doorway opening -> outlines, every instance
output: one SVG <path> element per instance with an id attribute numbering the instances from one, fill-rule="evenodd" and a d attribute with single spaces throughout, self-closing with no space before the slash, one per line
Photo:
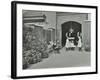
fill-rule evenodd
<path id="1" fill-rule="evenodd" d="M 68 33 L 71 28 L 73 29 L 75 34 L 77 34 L 77 32 L 80 32 L 81 34 L 82 30 L 82 25 L 79 23 L 75 21 L 67 21 L 69 22 L 65 22 L 61 25 L 62 29 L 62 47 L 64 47 L 66 42 L 66 33 Z"/>

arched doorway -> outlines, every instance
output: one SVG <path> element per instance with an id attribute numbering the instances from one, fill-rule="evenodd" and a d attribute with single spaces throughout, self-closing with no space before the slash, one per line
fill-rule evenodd
<path id="1" fill-rule="evenodd" d="M 64 47 L 66 42 L 66 33 L 69 32 L 70 27 L 71 28 L 75 31 L 73 32 L 77 34 L 77 32 L 82 32 L 81 24 L 77 22 L 73 21 L 69 21 L 67 22 L 66 22 L 61 25 L 62 29 L 62 47 Z"/>

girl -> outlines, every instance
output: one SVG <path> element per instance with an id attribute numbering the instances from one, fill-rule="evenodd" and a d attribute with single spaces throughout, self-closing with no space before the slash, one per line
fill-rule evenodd
<path id="1" fill-rule="evenodd" d="M 79 50 L 81 50 L 82 44 L 81 34 L 81 32 L 79 36 L 79 31 L 77 34 L 79 41 L 78 39 L 78 43 L 77 48 L 78 46 Z"/>

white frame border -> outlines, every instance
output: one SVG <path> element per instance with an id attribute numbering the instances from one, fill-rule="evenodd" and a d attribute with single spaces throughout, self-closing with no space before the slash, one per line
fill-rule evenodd
<path id="1" fill-rule="evenodd" d="M 60 74 L 67 73 L 65 74 L 72 73 L 78 73 L 91 72 L 95 72 L 96 70 L 96 50 L 95 46 L 91 46 L 91 67 L 83 67 L 67 68 L 59 68 L 53 69 L 55 68 L 49 69 L 39 69 L 23 70 L 22 67 L 22 9 L 30 10 L 34 10 L 49 11 L 54 11 L 67 12 L 71 12 L 86 13 L 91 13 L 91 36 L 92 34 L 91 39 L 91 45 L 96 45 L 96 31 L 95 33 L 96 29 L 96 9 L 92 8 L 93 9 L 89 8 L 85 8 L 73 7 L 65 7 L 55 6 L 39 5 L 33 5 L 29 4 L 31 5 L 25 4 L 17 4 L 17 76 L 29 76 L 46 75 L 56 74 Z"/>

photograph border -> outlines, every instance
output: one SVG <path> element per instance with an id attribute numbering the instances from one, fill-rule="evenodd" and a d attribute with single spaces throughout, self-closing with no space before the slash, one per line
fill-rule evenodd
<path id="1" fill-rule="evenodd" d="M 83 75 L 88 74 L 97 74 L 98 72 L 98 44 L 97 46 L 98 42 L 98 39 L 97 41 L 98 37 L 98 7 L 96 6 L 83 5 L 79 5 L 67 4 L 63 4 L 51 3 L 47 3 L 33 2 L 19 1 L 12 1 L 11 4 L 11 78 L 16 79 L 28 78 L 32 78 L 47 77 L 51 77 L 60 76 L 75 75 L 81 75 L 85 74 Z M 96 63 L 96 71 L 94 72 L 90 72 L 76 73 L 72 73 L 58 74 L 45 75 L 41 75 L 33 76 L 35 75 L 29 76 L 20 76 L 22 77 L 17 76 L 17 4 L 26 4 L 30 5 L 28 4 L 35 5 L 46 5 L 53 6 L 68 7 L 72 7 L 87 8 L 92 8 L 96 10 L 96 39 L 95 37 L 96 41 L 96 47 L 95 45 L 96 51 L 96 61 L 95 59 Z"/>

